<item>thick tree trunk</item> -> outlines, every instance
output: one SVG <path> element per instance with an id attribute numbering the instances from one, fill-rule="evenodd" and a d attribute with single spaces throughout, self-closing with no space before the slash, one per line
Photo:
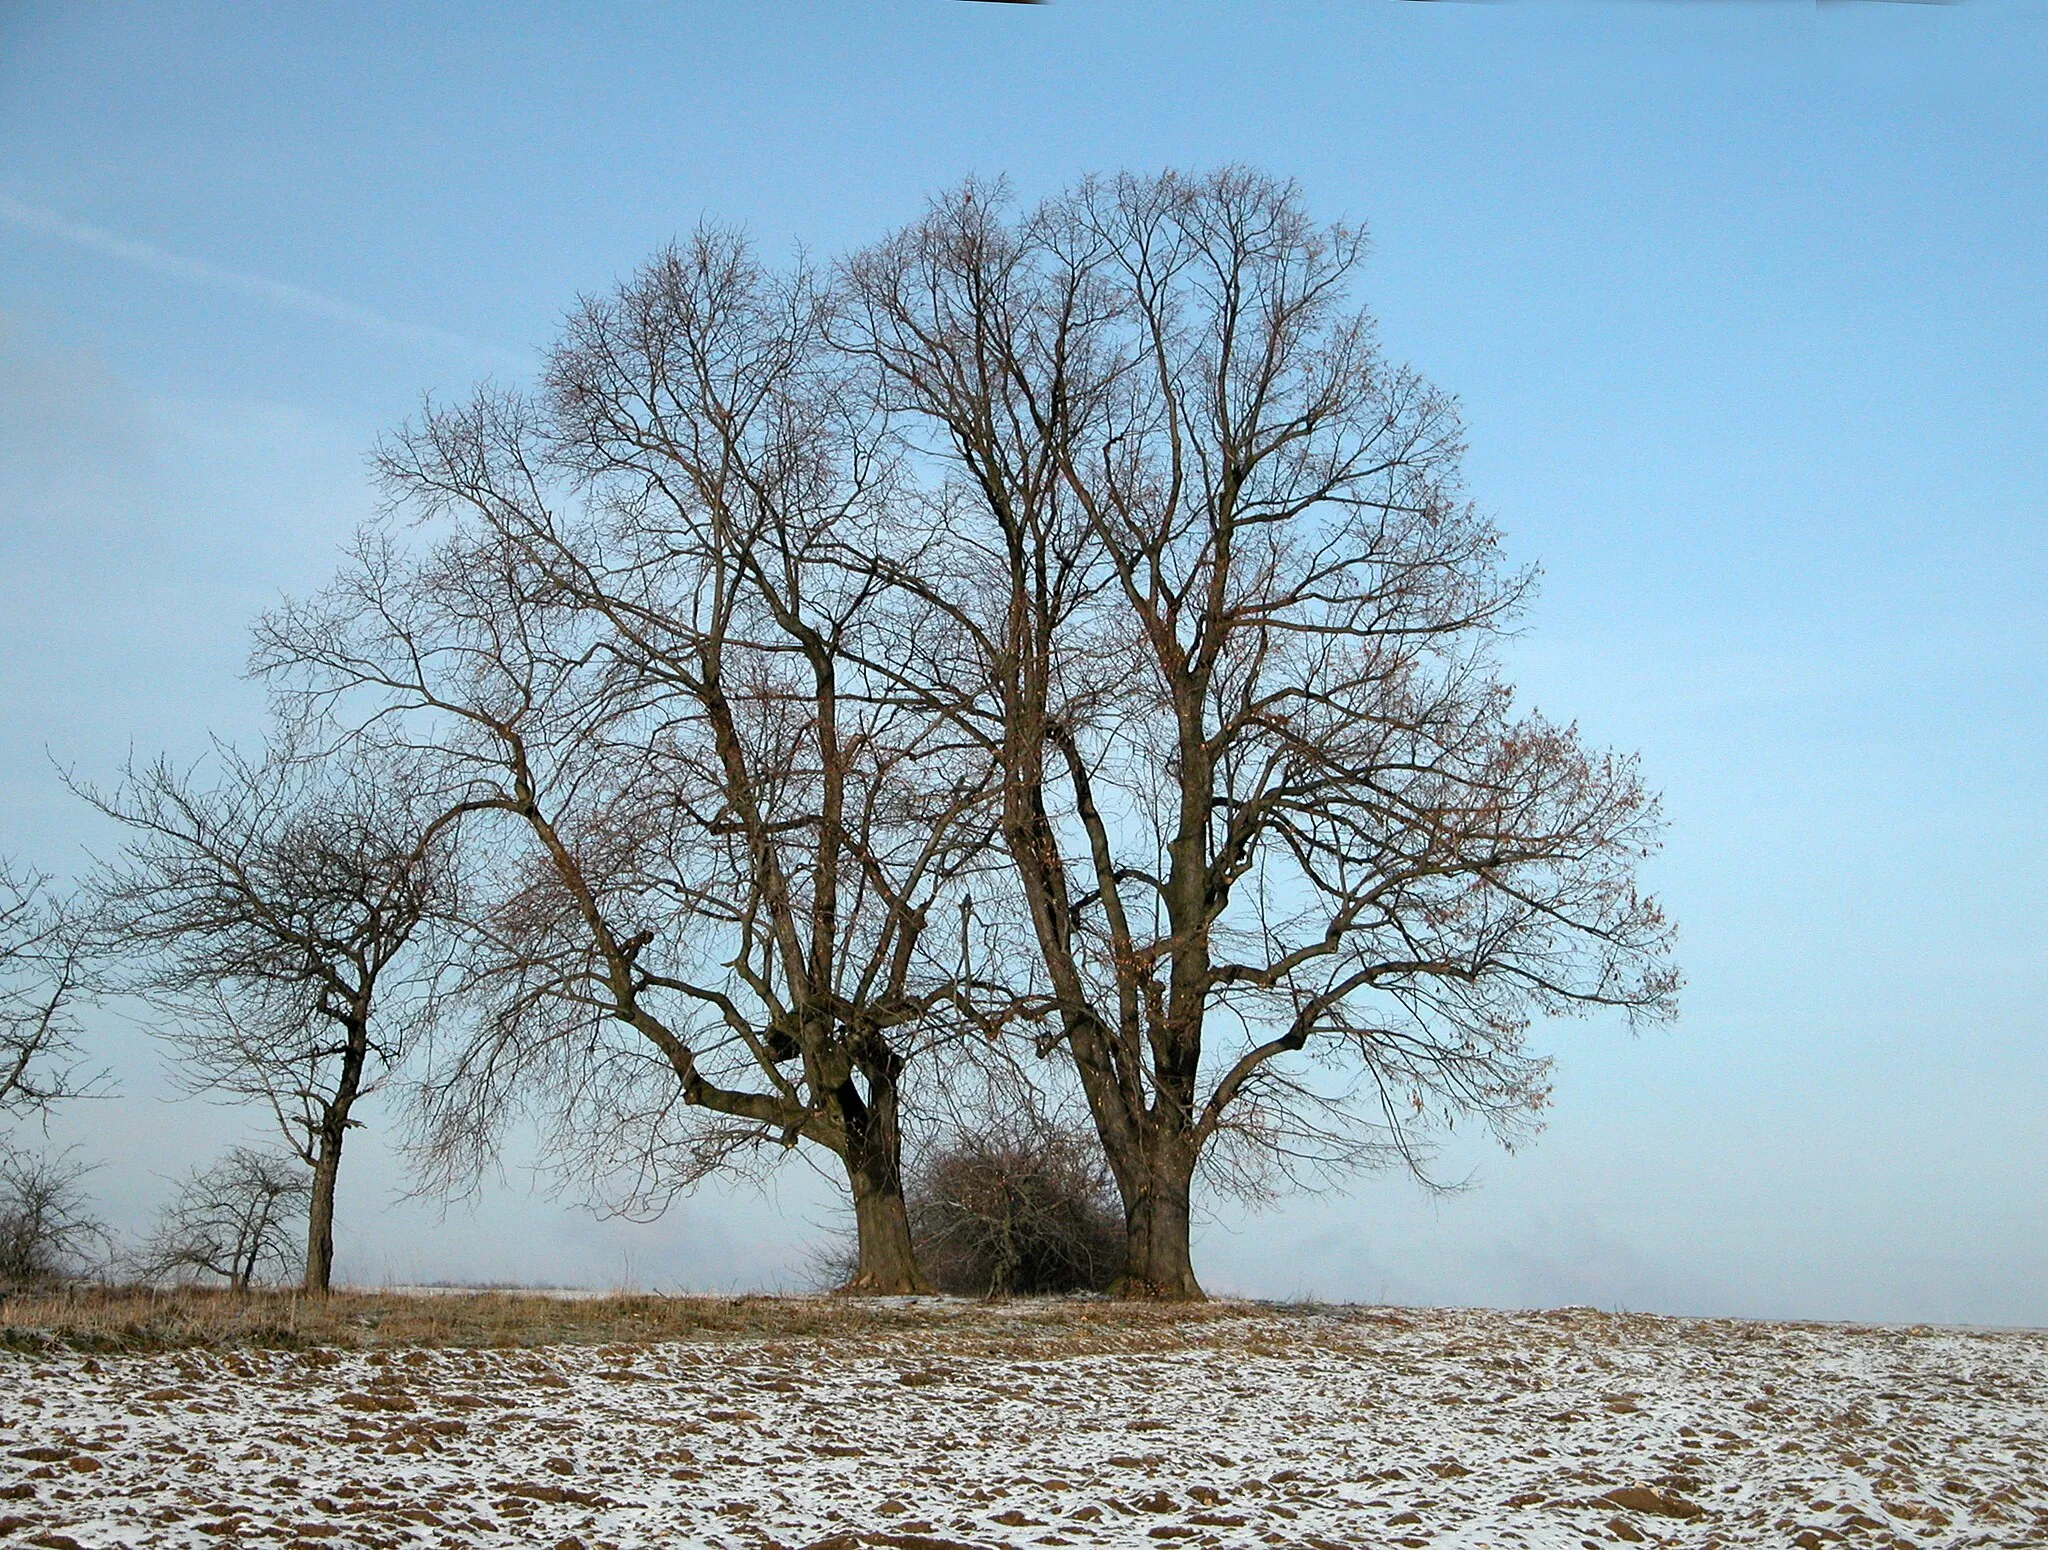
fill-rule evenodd
<path id="1" fill-rule="evenodd" d="M 893 1056 L 865 1069 L 869 1096 L 863 1101 L 848 1081 L 839 1099 L 846 1142 L 844 1160 L 855 1209 L 857 1240 L 857 1265 L 843 1292 L 858 1295 L 897 1295 L 927 1292 L 931 1289 L 918 1267 L 903 1190 L 895 1065 L 901 1064 Z"/>
<path id="2" fill-rule="evenodd" d="M 1173 1300 L 1203 1300 L 1205 1296 L 1191 1268 L 1191 1195 L 1197 1148 L 1158 1114 L 1132 1105 L 1122 1084 L 1116 1081 L 1103 1044 L 1091 1038 L 1075 1036 L 1069 1042 L 1094 1124 L 1123 1206 L 1126 1228 L 1126 1263 L 1111 1291 L 1121 1297 Z"/>
<path id="3" fill-rule="evenodd" d="M 1126 1270 L 1113 1290 L 1123 1297 L 1165 1300 L 1201 1300 L 1206 1297 L 1193 1272 L 1191 1256 L 1191 1198 L 1193 1158 L 1181 1156 L 1182 1148 L 1155 1144 L 1124 1192 L 1127 1230 Z"/>
<path id="4" fill-rule="evenodd" d="M 897 1295 L 930 1291 L 917 1265 L 900 1179 L 886 1181 L 849 1163 L 848 1172 L 854 1200 L 858 1246 L 856 1271 L 843 1290 L 855 1295 Z"/>
<path id="5" fill-rule="evenodd" d="M 336 1123 L 322 1132 L 313 1178 L 308 1217 L 308 1239 L 303 1286 L 307 1292 L 324 1293 L 330 1290 L 334 1255 L 333 1231 L 334 1203 L 345 1125 Z"/>
<path id="6" fill-rule="evenodd" d="M 367 1028 L 368 1000 L 366 993 L 344 1027 L 346 1035 L 340 1074 L 334 1094 L 321 1116 L 308 1216 L 308 1235 L 303 1290 L 319 1294 L 330 1291 L 334 1256 L 333 1231 L 335 1193 L 344 1140 L 350 1124 L 350 1110 L 359 1093 L 368 1052 Z"/>

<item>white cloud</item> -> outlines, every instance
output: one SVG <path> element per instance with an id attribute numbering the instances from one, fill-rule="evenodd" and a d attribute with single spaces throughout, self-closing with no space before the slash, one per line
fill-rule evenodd
<path id="1" fill-rule="evenodd" d="M 74 221 L 42 207 L 0 194 L 0 221 L 25 233 L 54 239 L 164 275 L 235 292 L 409 344 L 456 350 L 513 367 L 527 364 L 516 353 L 476 342 L 449 330 L 397 321 L 363 305 L 282 281 L 228 269 L 89 224 Z"/>

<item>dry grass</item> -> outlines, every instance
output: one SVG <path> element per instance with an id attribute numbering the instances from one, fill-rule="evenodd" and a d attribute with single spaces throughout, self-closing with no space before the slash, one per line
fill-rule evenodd
<path id="1" fill-rule="evenodd" d="M 58 1348 L 103 1352 L 252 1348 L 390 1349 L 412 1347 L 493 1348 L 744 1339 L 864 1339 L 940 1324 L 969 1344 L 1009 1351 L 1055 1334 L 1072 1350 L 1186 1344 L 1204 1324 L 1245 1315 L 1243 1304 L 1147 1305 L 1084 1299 L 1000 1303 L 827 1297 L 610 1295 L 587 1297 L 513 1291 L 340 1291 L 317 1297 L 286 1290 L 150 1289 L 94 1286 L 0 1296 L 0 1348 L 28 1352 Z"/>

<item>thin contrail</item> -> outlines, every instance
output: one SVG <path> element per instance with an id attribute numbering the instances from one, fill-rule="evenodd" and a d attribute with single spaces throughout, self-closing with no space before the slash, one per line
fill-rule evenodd
<path id="1" fill-rule="evenodd" d="M 408 343 L 485 356 L 504 364 L 522 366 L 529 364 L 511 352 L 477 342 L 447 330 L 397 321 L 359 304 L 277 280 L 230 270 L 95 226 L 71 220 L 49 210 L 0 194 L 0 222 L 35 235 L 50 237 L 169 276 L 233 291 Z"/>

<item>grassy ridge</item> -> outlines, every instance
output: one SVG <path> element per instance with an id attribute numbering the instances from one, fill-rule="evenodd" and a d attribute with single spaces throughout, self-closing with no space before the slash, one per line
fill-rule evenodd
<path id="1" fill-rule="evenodd" d="M 1153 1335 L 1175 1344 L 1191 1333 L 1187 1327 L 1245 1315 L 1244 1303 L 1152 1305 L 1063 1298 L 990 1304 L 950 1300 L 767 1296 L 553 1295 L 544 1292 L 487 1290 L 431 1292 L 341 1290 L 319 1297 L 283 1290 L 158 1289 L 91 1286 L 0 1297 L 0 1348 L 31 1352 L 55 1347 L 106 1352 L 235 1347 L 376 1349 L 424 1346 L 501 1347 L 719 1339 L 864 1338 L 943 1323 L 1001 1338 L 1055 1327 L 1085 1338 Z"/>

